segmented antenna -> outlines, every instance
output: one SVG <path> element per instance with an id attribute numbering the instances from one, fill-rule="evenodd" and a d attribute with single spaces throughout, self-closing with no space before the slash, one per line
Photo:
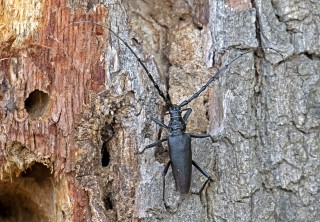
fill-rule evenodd
<path id="1" fill-rule="evenodd" d="M 137 60 L 141 65 L 147 74 L 150 80 L 152 81 L 153 85 L 157 90 L 159 94 L 163 99 L 165 102 L 167 107 L 171 107 L 172 105 L 172 103 L 169 97 L 164 95 L 159 86 L 156 82 L 153 77 L 150 73 L 145 65 L 138 56 L 128 44 L 116 33 L 110 28 L 106 25 L 91 21 L 77 21 L 79 22 L 74 22 L 64 27 L 62 31 L 58 32 L 60 33 L 65 29 L 71 26 L 80 24 L 87 23 L 93 24 L 107 29 L 119 39 L 132 53 L 136 58 Z"/>
<path id="2" fill-rule="evenodd" d="M 195 94 L 188 99 L 182 102 L 179 106 L 180 108 L 188 104 L 194 99 L 198 97 L 210 84 L 211 83 L 219 77 L 220 73 L 221 73 L 226 70 L 229 66 L 230 65 L 239 58 L 248 53 L 253 51 L 254 50 L 250 50 L 248 51 L 243 53 L 236 57 L 230 62 L 221 68 L 208 80 L 206 84 L 201 87 Z"/>

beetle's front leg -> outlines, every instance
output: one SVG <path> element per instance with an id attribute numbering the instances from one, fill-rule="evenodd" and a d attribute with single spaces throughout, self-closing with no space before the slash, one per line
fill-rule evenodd
<path id="1" fill-rule="evenodd" d="M 157 124 L 164 128 L 168 129 L 170 128 L 159 120 L 155 118 L 151 117 L 152 120 Z"/>
<path id="2" fill-rule="evenodd" d="M 184 114 L 183 118 L 184 122 L 186 122 L 192 111 L 192 109 L 190 108 L 185 109 L 188 111 Z"/>

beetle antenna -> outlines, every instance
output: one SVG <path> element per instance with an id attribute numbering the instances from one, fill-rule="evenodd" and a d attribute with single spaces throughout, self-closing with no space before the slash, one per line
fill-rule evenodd
<path id="1" fill-rule="evenodd" d="M 221 68 L 208 80 L 206 84 L 201 87 L 195 94 L 188 99 L 182 102 L 179 106 L 180 108 L 188 104 L 194 99 L 198 97 L 210 84 L 211 83 L 217 79 L 221 73 L 227 69 L 231 64 L 244 55 L 250 52 L 254 51 L 254 49 L 252 49 L 247 51 L 243 53 L 242 53 L 238 56 L 233 59 L 227 64 Z M 277 50 L 272 48 L 264 47 L 256 47 L 258 48 L 267 49 L 271 49 L 278 53 L 279 54 L 283 57 L 283 55 Z"/>
<path id="2" fill-rule="evenodd" d="M 254 50 L 253 49 L 251 50 L 250 50 L 240 54 L 240 55 L 236 57 L 227 64 L 221 68 L 208 80 L 206 84 L 201 87 L 195 94 L 188 99 L 182 102 L 179 106 L 180 108 L 188 104 L 194 99 L 198 97 L 210 84 L 211 83 L 217 79 L 222 72 L 226 70 L 229 66 L 230 65 L 237 60 L 237 59 L 250 52 Z"/>
<path id="3" fill-rule="evenodd" d="M 156 82 L 153 77 L 150 73 L 145 65 L 140 58 L 134 51 L 125 41 L 124 39 L 123 39 L 115 32 L 109 27 L 106 25 L 92 21 L 76 21 L 78 22 L 74 22 L 64 27 L 59 33 L 59 34 L 65 30 L 67 28 L 74 25 L 77 25 L 85 23 L 93 24 L 107 29 L 121 41 L 132 53 L 136 58 L 137 60 L 141 65 L 147 74 L 150 80 L 152 81 L 153 85 L 157 90 L 159 94 L 163 99 L 166 104 L 167 107 L 171 107 L 172 105 L 172 103 L 168 95 L 166 97 L 164 94 L 161 90 L 159 86 Z"/>

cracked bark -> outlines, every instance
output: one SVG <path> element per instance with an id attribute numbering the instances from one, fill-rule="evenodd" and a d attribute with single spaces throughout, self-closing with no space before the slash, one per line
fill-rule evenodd
<path id="1" fill-rule="evenodd" d="M 319 146 L 320 107 L 319 52 L 319 14 L 320 4 L 316 1 L 255 0 L 251 1 L 218 0 L 184 1 L 132 1 L 112 2 L 82 1 L 50 1 L 28 4 L 18 1 L 14 5 L 4 2 L 0 16 L 2 26 L 0 44 L 0 180 L 0 213 L 0 221 L 268 221 L 314 221 L 319 218 Z M 186 125 L 189 133 L 210 133 L 216 142 L 205 139 L 192 140 L 193 157 L 214 179 L 200 196 L 192 194 L 182 197 L 177 193 L 170 169 L 166 178 L 166 200 L 169 207 L 166 211 L 162 203 L 162 172 L 169 159 L 167 152 L 162 152 L 160 147 L 147 150 L 141 155 L 134 154 L 145 146 L 165 136 L 166 132 L 150 121 L 152 117 L 168 121 L 163 102 L 144 71 L 127 48 L 106 30 L 88 23 L 62 29 L 71 21 L 90 20 L 108 24 L 129 44 L 144 62 L 162 90 L 169 95 L 173 103 L 179 103 L 192 95 L 221 67 L 241 52 L 252 49 L 257 50 L 241 57 L 214 83 L 187 107 L 194 109 Z M 206 179 L 193 168 L 191 191 L 197 193 Z"/>

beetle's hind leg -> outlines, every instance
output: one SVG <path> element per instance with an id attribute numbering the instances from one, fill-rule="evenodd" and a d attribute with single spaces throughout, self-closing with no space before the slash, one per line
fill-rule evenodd
<path id="1" fill-rule="evenodd" d="M 192 164 L 204 175 L 207 179 L 199 191 L 200 192 L 198 192 L 194 194 L 199 194 L 199 196 L 202 192 L 204 188 L 208 182 L 213 181 L 213 180 L 209 174 L 199 166 L 198 165 L 195 161 L 192 160 Z"/>
<path id="2" fill-rule="evenodd" d="M 165 178 L 169 168 L 171 164 L 171 161 L 169 161 L 166 165 L 164 170 L 162 174 L 163 180 L 163 201 L 166 206 L 165 199 Z"/>

